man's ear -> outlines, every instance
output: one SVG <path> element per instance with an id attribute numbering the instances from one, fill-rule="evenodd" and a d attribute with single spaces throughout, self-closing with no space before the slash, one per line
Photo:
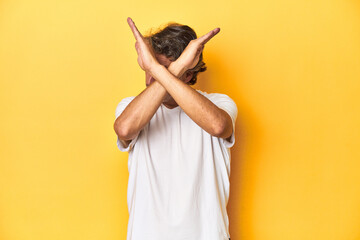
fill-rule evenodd
<path id="1" fill-rule="evenodd" d="M 193 72 L 189 71 L 187 71 L 186 73 L 185 71 L 184 77 L 185 78 L 183 78 L 185 83 L 188 83 L 193 77 Z"/>

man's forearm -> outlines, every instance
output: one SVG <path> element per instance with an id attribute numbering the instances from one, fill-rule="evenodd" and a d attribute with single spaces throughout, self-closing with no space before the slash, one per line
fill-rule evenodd
<path id="1" fill-rule="evenodd" d="M 219 108 L 204 96 L 169 72 L 165 67 L 157 63 L 151 70 L 150 73 L 155 79 L 161 83 L 161 84 L 188 116 L 202 128 L 210 134 L 218 137 L 227 138 L 231 136 L 232 132 L 232 121 L 229 115 L 223 110 Z M 182 69 L 182 67 L 178 65 L 177 69 Z"/>
<path id="2" fill-rule="evenodd" d="M 125 140 L 130 140 L 134 138 L 144 127 L 150 120 L 158 109 L 167 93 L 166 89 L 157 81 L 155 81 L 151 84 L 130 102 L 129 104 L 115 121 L 114 125 L 114 129 L 120 139 Z M 184 72 L 183 69 L 173 63 L 169 64 L 168 71 L 172 74 L 180 78 Z"/>

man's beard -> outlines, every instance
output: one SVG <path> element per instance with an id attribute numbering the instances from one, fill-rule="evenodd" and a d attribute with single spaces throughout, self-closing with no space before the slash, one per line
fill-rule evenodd
<path id="1" fill-rule="evenodd" d="M 177 105 L 176 101 L 174 100 L 172 96 L 168 93 L 166 93 L 166 96 L 164 98 L 162 103 L 166 103 L 168 105 L 172 106 Z"/>

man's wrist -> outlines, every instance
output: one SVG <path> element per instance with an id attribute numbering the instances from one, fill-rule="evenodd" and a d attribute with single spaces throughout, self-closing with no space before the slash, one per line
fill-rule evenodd
<path id="1" fill-rule="evenodd" d="M 150 75 L 157 79 L 157 76 L 162 73 L 160 72 L 167 71 L 173 75 L 177 78 L 180 79 L 187 70 L 184 66 L 180 64 L 175 61 L 170 64 L 168 68 L 158 63 L 153 64 L 149 69 L 148 71 Z"/>
<path id="2" fill-rule="evenodd" d="M 172 62 L 168 68 L 168 69 L 172 74 L 178 78 L 181 78 L 183 75 L 187 70 L 184 66 L 180 64 L 177 61 L 173 61 L 175 62 Z"/>
<path id="3" fill-rule="evenodd" d="M 156 73 L 157 72 L 163 67 L 164 67 L 164 66 L 158 63 L 154 63 L 148 70 L 148 72 L 151 76 L 155 77 L 154 76 Z"/>

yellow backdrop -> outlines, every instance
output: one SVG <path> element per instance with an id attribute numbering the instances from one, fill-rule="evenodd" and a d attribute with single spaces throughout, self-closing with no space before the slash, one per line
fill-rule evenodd
<path id="1" fill-rule="evenodd" d="M 275 1 L 144 1 L 92 1 L 86 0 L 44 1 L 2 0 L 0 4 L 0 124 L 0 239 L 5 240 L 73 240 L 125 239 L 128 219 L 126 196 L 128 172 L 127 155 L 116 148 L 116 135 L 113 129 L 116 107 L 122 98 L 139 94 L 145 88 L 145 77 L 136 60 L 135 41 L 125 18 L 131 16 L 143 34 L 170 21 L 189 25 L 201 36 L 217 26 L 221 28 L 220 33 L 208 42 L 204 50 L 204 59 L 209 69 L 200 75 L 195 87 L 204 91 L 225 93 L 234 99 L 239 109 L 235 146 L 232 150 L 230 202 L 228 206 L 231 240 L 360 240 L 360 27 L 360 3 L 354 0 Z"/>

